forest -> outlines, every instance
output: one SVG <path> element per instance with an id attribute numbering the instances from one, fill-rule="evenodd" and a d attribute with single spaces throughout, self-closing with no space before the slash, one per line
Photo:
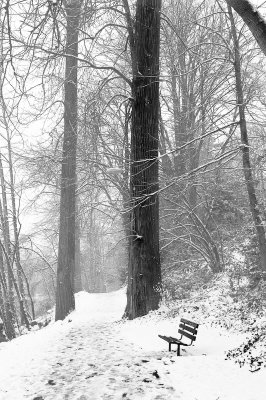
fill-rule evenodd
<path id="1" fill-rule="evenodd" d="M 176 316 L 181 303 L 192 304 L 197 293 L 204 299 L 217 286 L 231 302 L 224 313 L 249 325 L 248 321 L 265 316 L 266 300 L 266 134 L 265 60 L 266 48 L 266 7 L 263 1 L 211 0 L 34 0 L 27 1 L 0 0 L 0 342 L 10 341 L 33 330 L 42 328 L 54 321 L 63 321 L 75 308 L 75 295 L 82 291 L 92 294 L 113 292 L 126 287 L 126 303 L 121 318 L 134 320 L 167 305 Z M 266 323 L 254 332 L 252 343 L 266 338 Z M 219 315 L 214 323 L 226 326 L 226 321 Z M 240 351 L 228 353 L 228 358 L 238 357 Z"/>

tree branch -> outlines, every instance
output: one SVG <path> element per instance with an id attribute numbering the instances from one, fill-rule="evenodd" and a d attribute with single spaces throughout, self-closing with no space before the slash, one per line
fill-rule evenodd
<path id="1" fill-rule="evenodd" d="M 259 46 L 266 56 L 266 21 L 254 5 L 248 0 L 226 0 L 227 4 L 230 6 L 238 13 L 249 28 L 249 29 L 256 40 Z"/>

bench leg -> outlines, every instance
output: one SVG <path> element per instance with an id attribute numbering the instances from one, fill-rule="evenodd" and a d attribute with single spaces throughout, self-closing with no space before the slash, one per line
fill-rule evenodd
<path id="1" fill-rule="evenodd" d="M 177 344 L 177 356 L 180 356 L 180 349 L 181 345 L 179 344 Z"/>
<path id="2" fill-rule="evenodd" d="M 169 342 L 169 350 L 171 353 L 171 342 Z"/>

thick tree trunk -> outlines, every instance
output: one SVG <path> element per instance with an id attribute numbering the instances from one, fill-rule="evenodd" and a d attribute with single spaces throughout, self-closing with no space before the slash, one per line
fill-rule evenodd
<path id="1" fill-rule="evenodd" d="M 246 0 L 226 0 L 227 4 L 233 8 L 242 18 L 245 23 L 246 23 L 257 42 L 262 51 L 266 56 L 266 21 L 256 8 L 250 1 Z"/>
<path id="2" fill-rule="evenodd" d="M 243 168 L 249 199 L 249 203 L 256 230 L 260 253 L 261 269 L 266 272 L 266 243 L 265 232 L 257 198 L 255 187 L 250 159 L 249 145 L 247 128 L 245 114 L 245 108 L 243 90 L 242 81 L 240 53 L 239 48 L 239 44 L 231 7 L 228 5 L 228 10 L 231 23 L 231 29 L 234 42 L 235 56 L 235 60 L 234 64 L 235 68 L 236 90 L 237 102 L 239 111 L 241 140 L 242 144 L 242 152 Z"/>
<path id="3" fill-rule="evenodd" d="M 61 177 L 60 219 L 59 234 L 58 264 L 57 273 L 56 309 L 55 320 L 63 319 L 75 308 L 74 289 L 75 253 L 75 233 L 76 225 L 75 221 L 76 183 L 76 158 L 77 136 L 77 68 L 78 46 L 78 33 L 80 9 L 80 2 L 77 0 L 68 0 L 65 7 L 67 22 L 67 32 L 65 76 L 64 124 L 63 155 Z"/>
<path id="4" fill-rule="evenodd" d="M 137 0 L 134 45 L 133 53 L 137 64 L 137 74 L 133 64 L 133 73 L 132 92 L 133 96 L 132 111 L 131 162 L 130 190 L 131 194 L 131 226 L 128 283 L 126 316 L 131 319 L 145 315 L 150 311 L 158 308 L 161 296 L 161 271 L 159 247 L 159 210 L 158 191 L 159 187 L 158 178 L 158 133 L 159 111 L 159 55 L 160 33 L 160 20 L 161 0 Z"/>

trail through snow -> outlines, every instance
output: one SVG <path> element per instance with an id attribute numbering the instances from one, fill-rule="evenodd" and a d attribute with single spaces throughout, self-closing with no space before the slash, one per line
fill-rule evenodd
<path id="1" fill-rule="evenodd" d="M 125 290 L 104 294 L 89 294 L 81 291 L 76 297 L 76 310 L 63 321 L 56 322 L 40 330 L 18 338 L 8 343 L 0 343 L 0 400 L 95 400 L 99 399 L 164 400 L 178 399 L 185 400 L 266 400 L 266 369 L 252 374 L 246 369 L 240 369 L 230 361 L 224 361 L 224 351 L 240 342 L 243 338 L 201 325 L 196 344 L 179 357 L 167 351 L 167 343 L 158 338 L 158 333 L 176 335 L 177 321 L 160 319 L 152 314 L 147 317 L 131 321 L 122 322 L 121 318 L 125 305 Z"/>

